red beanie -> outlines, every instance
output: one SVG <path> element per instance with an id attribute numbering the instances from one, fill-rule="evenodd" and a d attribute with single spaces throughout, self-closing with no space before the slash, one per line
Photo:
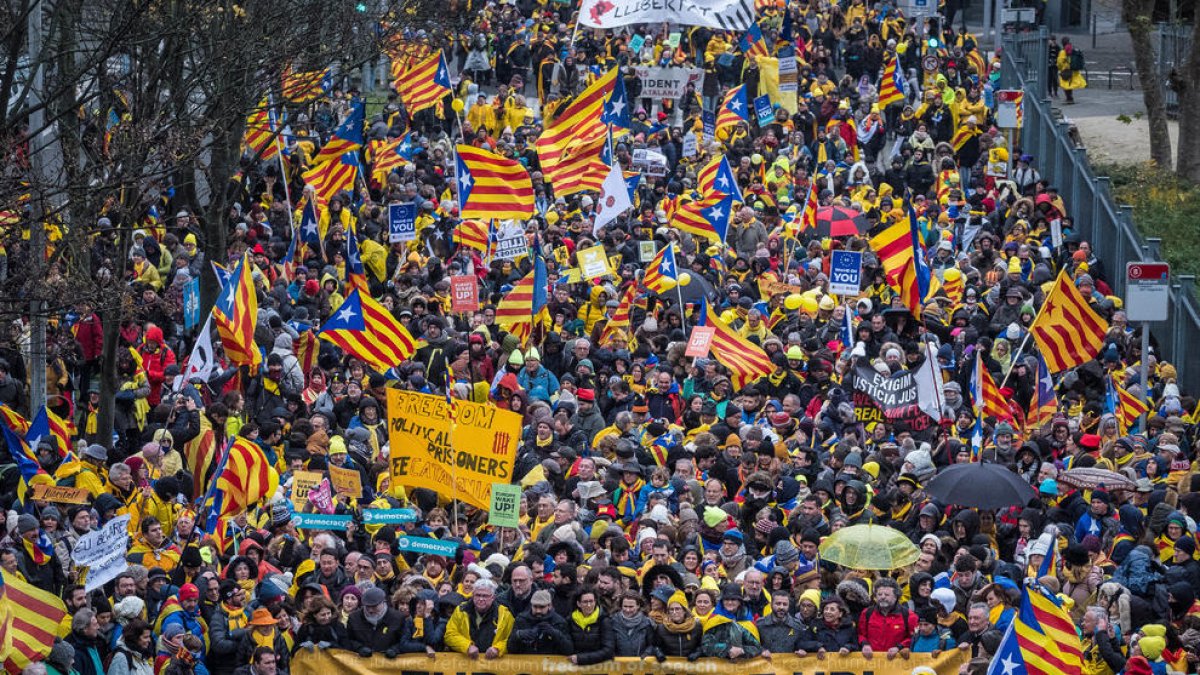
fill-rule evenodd
<path id="1" fill-rule="evenodd" d="M 189 583 L 184 585 L 179 589 L 178 597 L 180 601 L 191 600 L 199 600 L 199 589 L 193 584 Z"/>

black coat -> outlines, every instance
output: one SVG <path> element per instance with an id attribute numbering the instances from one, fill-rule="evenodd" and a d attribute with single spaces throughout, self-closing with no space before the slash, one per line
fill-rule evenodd
<path id="1" fill-rule="evenodd" d="M 609 617 L 600 609 L 600 615 L 596 622 L 586 628 L 582 628 L 573 620 L 568 621 L 569 634 L 578 665 L 591 665 L 612 659 L 615 652 L 614 637 Z"/>
<path id="2" fill-rule="evenodd" d="M 302 624 L 296 635 L 293 653 L 305 642 L 311 643 L 315 646 L 323 642 L 329 643 L 332 648 L 344 648 L 347 643 L 347 630 L 340 620 L 335 620 L 325 625 L 320 625 L 313 623 L 306 623 Z"/>
<path id="3" fill-rule="evenodd" d="M 697 620 L 690 632 L 676 633 L 670 631 L 662 624 L 655 625 L 652 637 L 653 649 L 664 656 L 689 657 L 700 653 L 703 631 L 700 621 Z"/>
<path id="4" fill-rule="evenodd" d="M 362 608 L 354 611 L 350 616 L 347 623 L 347 636 L 343 647 L 351 651 L 357 651 L 366 648 L 376 653 L 382 653 L 394 648 L 399 652 L 399 644 L 401 640 L 404 620 L 395 608 L 389 608 L 383 618 L 373 626 L 366 619 Z"/>
<path id="5" fill-rule="evenodd" d="M 835 627 L 829 627 L 825 621 L 820 621 L 816 627 L 816 641 L 799 645 L 799 649 L 809 652 L 815 652 L 823 649 L 827 652 L 836 652 L 843 648 L 853 651 L 859 651 L 859 642 L 856 628 L 848 616 L 843 618 L 842 622 Z"/>
<path id="6" fill-rule="evenodd" d="M 553 611 L 542 617 L 534 616 L 529 610 L 517 616 L 508 640 L 508 651 L 513 654 L 558 655 L 569 655 L 574 652 L 566 620 Z"/>

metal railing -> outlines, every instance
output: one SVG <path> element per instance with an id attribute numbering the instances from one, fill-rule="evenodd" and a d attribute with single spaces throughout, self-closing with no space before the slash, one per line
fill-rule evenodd
<path id="1" fill-rule="evenodd" d="M 1185 61 L 1190 50 L 1192 27 L 1178 24 L 1159 23 L 1157 28 L 1156 43 L 1156 51 L 1159 80 L 1162 84 L 1164 97 L 1168 114 L 1172 116 L 1177 115 L 1179 106 L 1177 93 L 1170 87 L 1166 85 L 1169 75 L 1176 65 Z"/>
<path id="2" fill-rule="evenodd" d="M 1160 260 L 1160 239 L 1144 239 L 1133 224 L 1133 207 L 1115 204 L 1109 177 L 1095 175 L 1084 148 L 1076 142 L 1068 124 L 1052 106 L 1046 90 L 1046 78 L 1054 75 L 1048 60 L 1048 30 L 1043 27 L 1039 32 L 1004 36 L 1001 81 L 1005 89 L 1023 89 L 1023 127 L 1020 140 L 1021 152 L 1035 156 L 1041 175 L 1058 188 L 1078 233 L 1090 243 L 1095 254 L 1103 264 L 1100 273 L 1118 297 L 1125 298 L 1125 267 L 1128 262 Z M 1180 382 L 1200 379 L 1200 349 L 1188 349 L 1188 337 L 1200 334 L 1200 308 L 1194 296 L 1195 275 L 1175 275 L 1171 288 L 1168 321 L 1151 323 L 1151 333 L 1158 358 L 1175 364 Z"/>

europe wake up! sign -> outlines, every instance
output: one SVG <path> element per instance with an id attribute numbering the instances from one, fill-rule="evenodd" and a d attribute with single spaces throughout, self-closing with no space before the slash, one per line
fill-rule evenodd
<path id="1" fill-rule="evenodd" d="M 489 405 L 455 400 L 453 415 L 445 398 L 440 396 L 389 389 L 387 403 L 391 471 L 394 483 L 406 486 L 430 489 L 442 495 L 454 497 L 484 510 L 489 509 L 492 484 L 510 483 L 521 432 L 521 415 Z"/>

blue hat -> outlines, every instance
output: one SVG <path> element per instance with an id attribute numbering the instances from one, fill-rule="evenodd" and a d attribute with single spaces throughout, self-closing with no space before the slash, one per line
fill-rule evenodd
<path id="1" fill-rule="evenodd" d="M 1039 494 L 1052 495 L 1057 495 L 1058 491 L 1058 484 L 1056 480 L 1052 479 L 1046 479 L 1039 485 Z"/>
<path id="2" fill-rule="evenodd" d="M 722 534 L 722 540 L 729 540 L 741 544 L 744 540 L 742 533 L 736 529 L 730 529 Z"/>

